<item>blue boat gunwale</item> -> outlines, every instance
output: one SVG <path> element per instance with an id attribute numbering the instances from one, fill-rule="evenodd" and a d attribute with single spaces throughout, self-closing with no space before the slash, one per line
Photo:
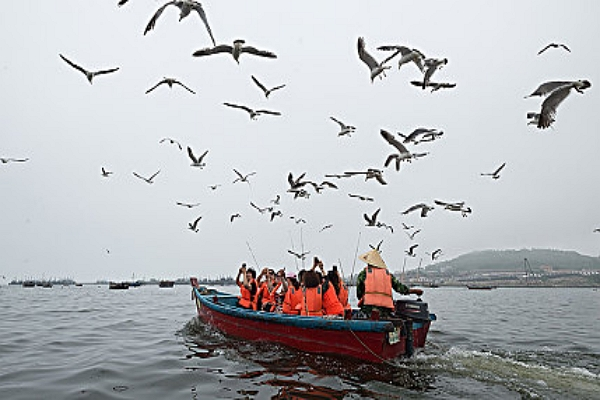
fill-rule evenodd
<path id="1" fill-rule="evenodd" d="M 195 296 L 202 305 L 219 312 L 233 317 L 286 325 L 301 328 L 324 330 L 330 330 L 362 332 L 393 332 L 395 328 L 392 322 L 388 321 L 356 320 L 335 319 L 320 317 L 301 316 L 261 311 L 255 311 L 237 306 L 238 296 L 227 293 L 215 291 L 205 294 L 203 294 L 198 288 L 194 287 L 193 292 Z M 413 324 L 413 329 L 422 323 Z"/>

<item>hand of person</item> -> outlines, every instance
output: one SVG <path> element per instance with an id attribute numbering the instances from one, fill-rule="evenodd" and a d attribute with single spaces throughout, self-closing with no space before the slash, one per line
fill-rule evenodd
<path id="1" fill-rule="evenodd" d="M 409 290 L 409 294 L 416 294 L 417 296 L 421 296 L 423 294 L 423 290 L 418 288 L 412 288 Z"/>

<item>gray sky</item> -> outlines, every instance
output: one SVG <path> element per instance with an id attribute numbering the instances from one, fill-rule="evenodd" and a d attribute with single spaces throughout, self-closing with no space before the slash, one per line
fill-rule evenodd
<path id="1" fill-rule="evenodd" d="M 600 226 L 598 172 L 600 168 L 599 111 L 600 1 L 408 2 L 328 2 L 234 1 L 202 2 L 218 45 L 242 38 L 248 44 L 277 53 L 277 60 L 242 54 L 239 65 L 226 53 L 197 59 L 191 53 L 212 43 L 196 13 L 178 23 L 178 9 L 168 6 L 150 33 L 142 35 L 147 22 L 162 2 L 131 0 L 120 9 L 114 1 L 7 2 L 0 18 L 0 121 L 0 157 L 29 157 L 29 162 L 0 164 L 0 274 L 8 278 L 71 277 L 80 280 L 177 277 L 234 275 L 242 261 L 254 265 L 247 242 L 260 264 L 296 270 L 296 262 L 287 249 L 304 250 L 323 259 L 327 267 L 340 261 L 346 275 L 351 273 L 360 232 L 359 254 L 383 239 L 383 256 L 391 270 L 401 270 L 407 247 L 418 242 L 417 257 L 406 259 L 406 269 L 429 264 L 428 253 L 440 247 L 446 260 L 474 250 L 537 248 L 572 250 L 597 257 L 600 252 L 600 234 L 591 233 Z M 294 200 L 286 190 L 288 172 L 321 182 L 325 175 L 381 167 L 392 149 L 379 134 L 380 129 L 408 133 L 419 126 L 443 130 L 442 139 L 408 148 L 429 156 L 384 171 L 387 187 L 358 176 L 334 181 L 340 188 Z M 431 80 L 458 83 L 455 89 L 431 93 L 409 85 L 422 76 L 412 64 L 398 69 L 395 59 L 385 79 L 371 83 L 367 66 L 357 58 L 357 37 L 364 36 L 368 50 L 378 61 L 390 54 L 376 50 L 377 45 L 400 44 L 419 49 L 428 57 L 450 60 Z M 593 84 L 583 95 L 573 92 L 559 108 L 553 128 L 542 131 L 527 125 L 526 112 L 540 110 L 541 98 L 523 98 L 544 81 L 587 79 Z M 467 219 L 438 207 L 425 218 L 400 213 L 410 205 L 436 200 L 463 201 L 474 210 Z M 168 136 L 192 147 L 197 155 L 209 149 L 204 170 L 191 167 L 186 152 L 158 141 Z M 117 73 L 95 77 L 93 85 L 59 58 L 59 52 L 90 71 L 120 66 Z M 223 101 L 280 111 L 282 116 L 263 116 L 252 122 L 244 111 L 224 107 Z M 249 206 L 250 201 L 264 208 L 279 193 L 282 216 L 272 221 Z M 145 92 L 165 76 L 177 78 L 198 93 L 162 86 L 146 96 Z M 380 207 L 379 220 L 395 227 L 394 232 L 365 226 L 363 213 L 372 213 Z M 266 99 L 250 78 L 253 74 L 267 86 L 288 85 Z M 337 137 L 338 127 L 330 115 L 358 128 L 351 137 Z M 233 167 L 244 173 L 256 171 L 250 183 L 234 183 Z M 538 57 L 537 52 L 550 42 L 566 43 L 573 52 L 552 48 Z M 401 227 L 402 221 L 422 230 L 412 243 Z M 506 166 L 498 180 L 480 176 L 505 162 Z M 132 171 L 147 176 L 161 169 L 152 186 L 133 176 Z M 350 198 L 348 192 L 375 197 L 373 204 Z M 186 225 L 202 214 L 197 234 Z M 202 204 L 192 210 L 175 205 L 176 201 Z M 100 176 L 101 166 L 115 173 L 107 179 Z M 289 216 L 303 217 L 307 224 L 296 224 Z M 230 224 L 229 216 L 237 212 L 243 216 Z M 208 189 L 210 184 L 222 184 L 216 191 Z"/>

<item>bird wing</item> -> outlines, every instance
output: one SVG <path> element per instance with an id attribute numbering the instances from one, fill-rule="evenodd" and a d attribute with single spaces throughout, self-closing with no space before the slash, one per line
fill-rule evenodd
<path id="1" fill-rule="evenodd" d="M 133 172 L 133 175 L 139 178 L 139 179 L 146 180 L 147 180 L 146 178 L 142 176 L 135 172 Z"/>
<path id="2" fill-rule="evenodd" d="M 61 54 L 58 55 L 68 64 L 72 67 L 81 72 L 87 75 L 88 71 L 71 61 L 65 57 Z"/>
<path id="3" fill-rule="evenodd" d="M 196 94 L 195 91 L 194 91 L 179 81 L 177 80 L 176 80 L 172 83 L 177 84 L 181 86 L 188 91 L 193 94 Z"/>
<path id="4" fill-rule="evenodd" d="M 187 150 L 189 157 L 192 161 L 192 162 L 197 163 L 199 162 L 199 158 L 198 160 L 194 155 L 192 149 L 188 145 Z"/>
<path id="5" fill-rule="evenodd" d="M 357 45 L 358 47 L 358 53 L 359 57 L 371 70 L 377 67 L 379 65 L 378 64 L 374 58 L 365 50 L 365 43 L 364 38 L 360 37 L 359 36 Z"/>
<path id="6" fill-rule="evenodd" d="M 547 45 L 537 53 L 539 55 L 543 53 L 545 51 L 551 47 L 552 47 L 552 44 L 549 44 Z"/>
<path id="7" fill-rule="evenodd" d="M 203 159 L 207 154 L 209 150 L 206 150 L 198 159 L 198 163 L 202 162 Z"/>
<path id="8" fill-rule="evenodd" d="M 279 85 L 274 87 L 269 91 L 273 92 L 273 91 L 281 89 L 285 87 L 287 85 L 283 84 L 281 85 Z"/>
<path id="9" fill-rule="evenodd" d="M 501 170 L 505 167 L 506 163 L 505 161 L 503 164 L 494 171 L 493 175 L 495 175 L 499 174 Z"/>
<path id="10" fill-rule="evenodd" d="M 411 206 L 401 213 L 403 214 L 407 214 L 420 208 L 424 205 L 421 204 L 418 204 Z"/>
<path id="11" fill-rule="evenodd" d="M 564 49 L 569 52 L 571 52 L 570 48 L 568 47 L 564 44 L 560 44 L 560 46 Z"/>
<path id="12" fill-rule="evenodd" d="M 248 113 L 252 113 L 253 110 L 248 107 L 231 103 L 222 103 L 225 105 L 229 107 L 235 108 L 242 109 L 248 112 Z"/>
<path id="13" fill-rule="evenodd" d="M 166 83 L 166 80 L 162 79 L 164 80 L 162 80 L 152 87 L 145 92 L 145 94 L 147 94 L 151 92 L 161 85 L 161 84 Z"/>
<path id="14" fill-rule="evenodd" d="M 251 77 L 252 79 L 258 87 L 264 92 L 266 93 L 267 91 L 266 87 L 261 83 L 259 82 L 257 78 L 255 78 L 252 74 Z"/>
<path id="15" fill-rule="evenodd" d="M 257 110 L 254 112 L 262 114 L 276 115 L 279 116 L 282 114 L 280 112 L 267 110 Z"/>
<path id="16" fill-rule="evenodd" d="M 235 169 L 233 169 L 234 173 L 240 178 L 238 179 L 242 179 L 244 178 L 242 174 L 240 172 Z"/>
<path id="17" fill-rule="evenodd" d="M 117 67 L 115 68 L 114 68 L 103 70 L 97 71 L 92 74 L 94 75 L 99 75 L 112 73 L 117 71 L 121 68 Z"/>
<path id="18" fill-rule="evenodd" d="M 160 16 L 164 10 L 168 6 L 176 3 L 177 2 L 173 0 L 166 3 L 157 10 L 148 23 L 144 31 L 144 35 L 146 35 L 150 30 L 154 29 L 157 20 Z"/>
<path id="19" fill-rule="evenodd" d="M 147 179 L 151 181 L 162 171 L 159 170 L 156 172 Z"/>
<path id="20" fill-rule="evenodd" d="M 569 94 L 571 90 L 572 86 L 569 85 L 561 87 L 555 90 L 546 98 L 542 104 L 541 113 L 538 123 L 538 128 L 547 128 L 554 122 L 556 113 L 558 107 L 561 103 Z"/>
<path id="21" fill-rule="evenodd" d="M 206 14 L 201 4 L 201 3 L 196 2 L 193 7 L 193 11 L 194 9 L 196 11 L 203 22 L 208 32 L 210 37 L 213 44 L 213 46 L 217 46 L 211 29 L 208 22 Z"/>
<path id="22" fill-rule="evenodd" d="M 251 46 L 245 46 L 241 48 L 241 52 L 244 52 L 263 57 L 272 58 L 277 58 L 276 54 L 273 53 L 273 52 L 261 50 L 255 48 Z"/>
<path id="23" fill-rule="evenodd" d="M 406 147 L 400 142 L 390 133 L 382 129 L 381 128 L 380 132 L 382 136 L 389 144 L 393 146 L 401 152 L 399 153 L 406 153 L 410 154 Z"/>
<path id="24" fill-rule="evenodd" d="M 218 45 L 211 48 L 206 48 L 198 50 L 193 53 L 193 56 L 197 57 L 210 55 L 224 52 L 227 53 L 232 53 L 233 49 L 232 45 L 223 44 L 222 45 Z"/>
<path id="25" fill-rule="evenodd" d="M 345 124 L 343 123 L 339 120 L 333 117 L 331 117 L 329 118 L 339 124 L 342 129 L 346 128 L 345 127 Z"/>
<path id="26" fill-rule="evenodd" d="M 542 84 L 532 93 L 526 97 L 540 96 L 544 96 L 552 92 L 558 88 L 567 85 L 571 84 L 573 82 L 567 81 L 550 81 Z"/>

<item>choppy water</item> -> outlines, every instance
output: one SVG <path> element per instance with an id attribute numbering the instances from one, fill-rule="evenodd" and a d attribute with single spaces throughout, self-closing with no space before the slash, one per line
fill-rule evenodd
<path id="1" fill-rule="evenodd" d="M 121 291 L 92 286 L 42 288 L 0 287 L 0 399 L 213 399 L 217 398 L 254 399 L 288 398 L 335 399 L 381 398 L 464 399 L 600 399 L 600 289 L 498 289 L 490 291 L 475 291 L 457 288 L 428 289 L 423 297 L 439 318 L 432 325 L 426 349 L 410 360 L 397 360 L 391 365 L 378 366 L 301 353 L 276 345 L 249 343 L 225 337 L 199 322 L 187 285 L 166 289 L 148 286 Z M 224 288 L 234 293 L 236 287 Z"/>

